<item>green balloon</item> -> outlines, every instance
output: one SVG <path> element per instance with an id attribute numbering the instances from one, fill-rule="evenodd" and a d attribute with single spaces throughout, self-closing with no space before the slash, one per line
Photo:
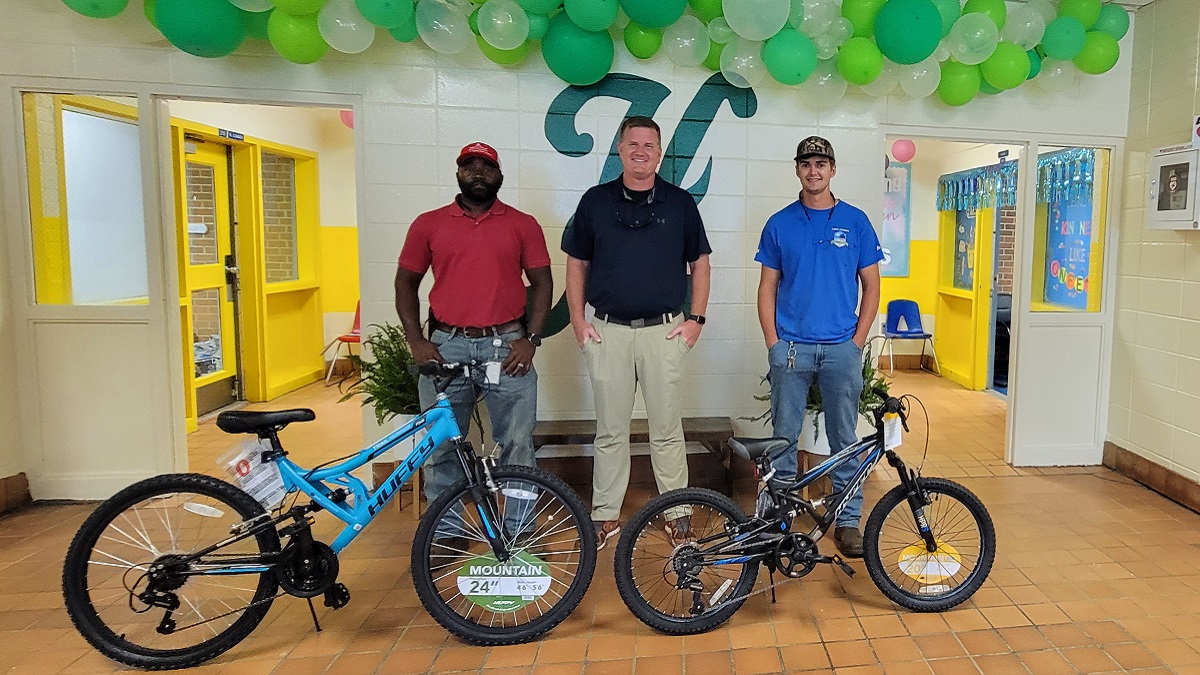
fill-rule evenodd
<path id="1" fill-rule="evenodd" d="M 706 24 L 719 16 L 723 15 L 723 7 L 722 0 L 688 0 L 688 4 L 691 6 L 693 13 Z"/>
<path id="2" fill-rule="evenodd" d="M 980 87 L 980 92 L 986 94 L 993 95 L 997 94 L 1002 93 L 1003 90 L 993 86 L 986 81 L 988 80 L 982 80 Z"/>
<path id="3" fill-rule="evenodd" d="M 110 18 L 116 16 L 122 12 L 128 4 L 128 0 L 63 0 L 67 6 L 78 13 L 91 18 Z"/>
<path id="4" fill-rule="evenodd" d="M 871 37 L 874 29 L 876 16 L 887 0 L 844 0 L 842 6 L 842 15 L 852 24 L 854 37 Z"/>
<path id="5" fill-rule="evenodd" d="M 490 60 L 498 64 L 507 66 L 517 64 L 525 60 L 530 51 L 531 46 L 528 41 L 524 42 L 519 46 L 510 50 L 502 50 L 494 47 L 481 37 L 477 35 L 476 40 L 482 53 Z"/>
<path id="6" fill-rule="evenodd" d="M 143 5 L 143 13 L 149 23 L 157 29 L 158 27 L 156 17 L 156 0 L 144 0 Z"/>
<path id="7" fill-rule="evenodd" d="M 254 38 L 264 40 L 268 40 L 268 24 L 270 15 L 275 10 L 271 10 L 263 12 L 242 12 L 243 21 L 247 35 Z"/>
<path id="8" fill-rule="evenodd" d="M 1106 32 L 1098 31 L 1089 31 L 1086 35 L 1085 44 L 1081 51 L 1074 57 L 1073 61 L 1080 70 L 1086 73 L 1096 75 L 1104 73 L 1113 68 L 1119 59 L 1120 49 L 1116 38 Z"/>
<path id="9" fill-rule="evenodd" d="M 1077 18 L 1065 16 L 1060 16 L 1047 25 L 1041 44 L 1042 51 L 1046 57 L 1059 60 L 1071 60 L 1082 50 L 1086 39 L 1086 30 Z"/>
<path id="10" fill-rule="evenodd" d="M 640 59 L 649 59 L 661 48 L 663 37 L 662 29 L 645 27 L 631 20 L 626 26 L 623 33 L 624 42 L 630 54 Z"/>
<path id="11" fill-rule="evenodd" d="M 714 41 L 710 41 L 710 46 L 709 53 L 702 65 L 715 72 L 720 71 L 720 63 L 721 55 L 727 43 L 718 43 Z"/>
<path id="12" fill-rule="evenodd" d="M 1000 90 L 1006 90 L 1015 88 L 1027 80 L 1031 66 L 1029 56 L 1019 45 L 1009 42 L 1001 41 L 997 46 L 993 54 L 980 65 L 981 74 L 985 82 Z"/>
<path id="13" fill-rule="evenodd" d="M 415 14 L 409 21 L 394 28 L 388 29 L 389 34 L 398 41 L 408 43 L 412 42 L 420 36 L 415 21 Z"/>
<path id="14" fill-rule="evenodd" d="M 158 0 L 155 9 L 155 15 L 160 31 L 171 43 L 181 50 L 200 57 L 213 58 L 231 54 L 244 41 L 246 34 L 241 11 L 226 0 Z"/>
<path id="15" fill-rule="evenodd" d="M 364 18 L 373 24 L 388 29 L 404 25 L 414 17 L 414 3 L 410 0 L 355 0 L 355 5 Z"/>
<path id="16" fill-rule="evenodd" d="M 529 32 L 526 40 L 533 41 L 540 40 L 545 34 L 549 25 L 549 19 L 546 15 L 528 14 L 529 26 Z"/>
<path id="17" fill-rule="evenodd" d="M 880 75 L 883 65 L 883 55 L 873 41 L 866 37 L 853 37 L 840 47 L 837 56 L 837 69 L 844 79 L 851 84 L 866 85 L 873 81 Z"/>
<path id="18" fill-rule="evenodd" d="M 1027 80 L 1032 80 L 1040 73 L 1042 66 L 1042 58 L 1034 48 L 1027 51 L 1030 61 L 1030 71 Z"/>
<path id="19" fill-rule="evenodd" d="M 563 0 L 517 0 L 518 4 L 529 14 L 534 14 L 546 16 L 563 5 Z"/>
<path id="20" fill-rule="evenodd" d="M 619 0 L 619 4 L 631 20 L 649 28 L 664 28 L 676 22 L 682 15 L 687 6 L 687 0 Z"/>
<path id="21" fill-rule="evenodd" d="M 270 42 L 277 52 L 292 63 L 305 64 L 316 62 L 325 54 L 329 47 L 320 34 L 316 13 L 298 17 L 282 11 L 272 11 L 268 23 L 268 34 Z"/>
<path id="22" fill-rule="evenodd" d="M 1122 7 L 1114 4 L 1102 5 L 1099 17 L 1090 29 L 1104 32 L 1119 40 L 1125 36 L 1128 31 L 1130 23 L 1128 12 Z"/>
<path id="23" fill-rule="evenodd" d="M 1061 0 L 1058 12 L 1059 17 L 1072 17 L 1079 20 L 1085 30 L 1091 29 L 1101 16 L 1101 0 Z"/>
<path id="24" fill-rule="evenodd" d="M 933 0 L 937 8 L 941 18 L 942 25 L 941 25 L 943 37 L 949 33 L 955 22 L 961 15 L 962 8 L 959 0 Z"/>
<path id="25" fill-rule="evenodd" d="M 294 16 L 303 16 L 317 13 L 324 5 L 327 0 L 271 0 L 277 9 L 284 13 L 290 14 Z"/>
<path id="26" fill-rule="evenodd" d="M 596 83 L 604 77 L 612 66 L 615 50 L 611 36 L 605 31 L 589 31 L 579 28 L 564 11 L 552 18 L 546 34 L 541 41 L 541 50 L 548 67 L 559 78 L 573 85 L 583 86 Z"/>
<path id="27" fill-rule="evenodd" d="M 1004 0 L 967 0 L 962 9 L 962 14 L 973 13 L 983 13 L 993 20 L 999 29 L 1003 29 L 1006 21 L 1007 11 Z"/>
<path id="28" fill-rule="evenodd" d="M 786 85 L 795 85 L 806 81 L 814 71 L 818 63 L 817 48 L 809 37 L 790 27 L 786 27 L 765 42 L 762 49 L 762 58 L 768 72 L 776 81 Z"/>
<path id="29" fill-rule="evenodd" d="M 883 55 L 893 62 L 904 65 L 911 65 L 923 61 L 935 52 L 942 36 L 942 18 L 937 7 L 932 0 L 890 0 L 877 14 L 874 25 L 875 41 Z"/>
<path id="30" fill-rule="evenodd" d="M 618 0 L 565 0 L 564 4 L 565 12 L 572 22 L 584 30 L 593 32 L 607 30 L 617 16 L 619 5 Z"/>
<path id="31" fill-rule="evenodd" d="M 480 31 L 478 25 L 478 15 L 481 8 L 477 7 L 468 15 L 468 24 L 471 31 L 478 37 L 480 36 Z"/>
<path id="32" fill-rule="evenodd" d="M 974 65 L 966 65 L 950 59 L 941 64 L 941 80 L 937 88 L 937 94 L 944 103 L 951 106 L 961 106 L 969 102 L 977 95 L 980 90 L 982 79 L 979 67 Z"/>

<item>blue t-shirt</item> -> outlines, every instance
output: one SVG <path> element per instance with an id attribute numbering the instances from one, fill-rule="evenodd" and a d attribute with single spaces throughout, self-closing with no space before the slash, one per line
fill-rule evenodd
<path id="1" fill-rule="evenodd" d="M 832 209 L 810 209 L 797 200 L 772 216 L 764 227 L 755 260 L 765 266 L 781 272 L 775 315 L 777 332 L 780 339 L 794 342 L 826 344 L 842 343 L 852 338 L 856 330 L 859 293 L 857 271 L 882 261 L 883 255 L 878 238 L 866 214 L 856 207 L 839 200 Z"/>

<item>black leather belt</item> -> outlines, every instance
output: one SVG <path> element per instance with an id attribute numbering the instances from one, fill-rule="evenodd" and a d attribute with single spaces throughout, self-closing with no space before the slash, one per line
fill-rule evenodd
<path id="1" fill-rule="evenodd" d="M 517 331 L 522 329 L 522 324 L 518 319 L 506 323 L 483 327 L 461 327 L 445 324 L 435 319 L 430 319 L 434 329 L 448 332 L 452 335 L 460 335 L 472 339 L 499 335 L 505 333 Z"/>
<path id="2" fill-rule="evenodd" d="M 630 320 L 621 319 L 601 312 L 596 312 L 595 317 L 596 319 L 610 323 L 626 326 L 633 328 L 639 328 L 657 326 L 671 322 L 674 318 L 680 314 L 679 312 L 666 313 L 652 317 Z"/>

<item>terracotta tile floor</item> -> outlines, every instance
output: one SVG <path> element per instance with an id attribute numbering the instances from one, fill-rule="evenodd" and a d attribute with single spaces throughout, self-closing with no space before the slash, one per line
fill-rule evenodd
<path id="1" fill-rule="evenodd" d="M 926 374 L 899 374 L 896 390 L 918 393 L 930 409 L 932 429 L 925 474 L 954 477 L 981 496 L 996 522 L 999 551 L 990 579 L 971 601 L 946 614 L 915 614 L 887 602 L 862 571 L 851 579 L 826 567 L 777 589 L 779 602 L 771 605 L 768 594 L 755 595 L 726 626 L 700 636 L 672 637 L 654 634 L 628 612 L 613 589 L 611 550 L 602 551 L 592 587 L 577 611 L 540 643 L 493 649 L 470 647 L 447 635 L 420 607 L 409 580 L 409 547 L 415 524 L 410 511 L 391 508 L 343 556 L 341 577 L 355 597 L 346 609 L 323 615 L 324 634 L 314 633 L 305 603 L 288 597 L 277 601 L 263 625 L 239 647 L 193 672 L 235 674 L 486 672 L 490 675 L 505 673 L 676 673 L 700 674 L 802 672 L 871 673 L 1200 673 L 1200 516 L 1103 468 L 1025 470 L 1008 468 L 1001 458 L 1005 404 L 989 394 L 967 392 Z M 45 504 L 0 519 L 0 673 L 106 673 L 120 668 L 90 649 L 73 630 L 60 604 L 59 569 L 66 544 L 92 506 Z M 316 385 L 277 400 L 270 407 L 309 406 L 318 410 L 318 422 L 287 429 L 284 442 L 301 463 L 348 453 L 360 444 L 360 411 L 353 403 L 337 405 L 334 390 Z M 190 437 L 194 470 L 207 471 L 232 442 L 208 423 Z M 901 452 L 914 461 L 923 447 L 924 425 L 918 421 Z M 895 482 L 881 471 L 866 484 L 868 506 Z M 632 490 L 627 504 L 639 504 L 648 493 Z M 738 498 L 750 501 L 749 485 Z"/>

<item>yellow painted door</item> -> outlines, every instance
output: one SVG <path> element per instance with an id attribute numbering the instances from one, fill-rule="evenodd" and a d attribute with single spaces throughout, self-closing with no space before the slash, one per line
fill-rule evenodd
<path id="1" fill-rule="evenodd" d="M 993 238 L 996 210 L 991 208 L 968 211 L 949 211 L 941 213 L 940 248 L 941 265 L 935 323 L 935 345 L 943 375 L 968 389 L 983 390 L 987 384 L 989 345 L 988 334 L 991 312 Z"/>
<path id="2" fill-rule="evenodd" d="M 186 355 L 197 417 L 242 399 L 240 383 L 237 322 L 237 263 L 233 245 L 231 193 L 227 145 L 188 139 L 184 145 L 183 193 L 186 216 L 180 241 L 186 245 L 182 304 L 187 318 Z"/>

